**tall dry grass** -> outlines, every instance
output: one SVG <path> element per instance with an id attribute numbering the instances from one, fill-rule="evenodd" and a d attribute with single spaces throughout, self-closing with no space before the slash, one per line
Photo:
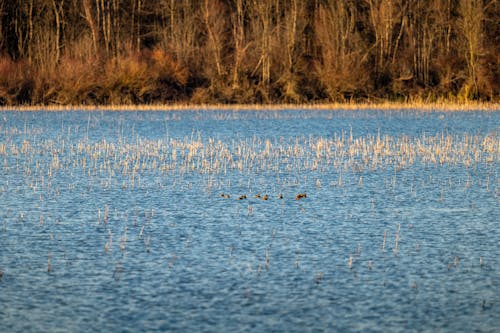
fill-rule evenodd
<path id="1" fill-rule="evenodd" d="M 372 108 L 395 109 L 409 108 L 451 110 L 499 110 L 500 106 L 499 102 L 482 102 L 450 96 L 423 95 L 417 94 L 397 102 L 373 98 L 361 98 L 362 104 L 355 98 L 346 101 L 345 96 L 356 92 L 350 89 L 349 81 L 341 86 L 335 86 L 347 73 L 338 73 L 332 76 L 329 97 L 316 103 L 304 103 L 307 99 L 287 97 L 274 90 L 264 91 L 250 80 L 242 78 L 238 87 L 233 87 L 229 84 L 219 83 L 209 86 L 204 82 L 196 82 L 197 76 L 187 67 L 174 59 L 169 53 L 158 48 L 139 52 L 130 51 L 111 59 L 90 54 L 76 52 L 63 55 L 57 65 L 51 70 L 39 68 L 25 61 L 14 61 L 7 57 L 0 57 L 0 106 L 5 108 L 30 110 L 50 106 L 50 109 L 70 109 L 76 106 L 88 108 L 98 106 L 106 108 L 123 110 L 130 109 L 209 109 L 216 108 L 237 110 L 244 109 L 287 109 L 291 108 L 310 109 L 359 109 Z M 301 81 L 294 81 L 296 86 L 292 91 L 304 93 Z M 291 104 L 281 104 L 281 100 L 293 102 Z"/>
<path id="2" fill-rule="evenodd" d="M 31 77 L 31 68 L 27 65 L 26 61 L 13 62 L 9 57 L 0 57 L 0 106 L 11 105 L 18 105 L 31 104 L 31 97 L 34 87 L 34 83 Z"/>
<path id="3" fill-rule="evenodd" d="M 125 105 L 148 104 L 155 102 L 180 101 L 185 99 L 185 87 L 189 80 L 190 76 L 188 69 L 177 62 L 170 55 L 159 49 L 138 52 L 130 51 L 113 58 L 105 58 L 98 55 L 87 54 L 85 46 L 79 44 L 73 48 L 83 52 L 71 52 L 62 56 L 56 66 L 46 67 L 41 67 L 22 61 L 13 61 L 7 57 L 0 57 L 0 106 L 27 105 Z"/>

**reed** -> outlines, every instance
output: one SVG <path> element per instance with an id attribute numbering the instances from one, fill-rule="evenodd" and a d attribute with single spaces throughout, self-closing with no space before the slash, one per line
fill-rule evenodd
<path id="1" fill-rule="evenodd" d="M 382 247 L 382 252 L 386 251 L 385 250 L 386 241 L 387 237 L 387 231 L 384 230 L 383 242 Z"/>
<path id="2" fill-rule="evenodd" d="M 350 110 L 354 111 L 359 110 L 375 109 L 386 110 L 413 110 L 418 109 L 427 111 L 440 110 L 449 112 L 477 110 L 482 111 L 495 111 L 500 109 L 500 103 L 493 102 L 465 101 L 463 103 L 445 102 L 447 101 L 430 103 L 421 101 L 412 101 L 404 103 L 388 101 L 384 102 L 360 103 L 332 103 L 320 104 L 316 103 L 302 104 L 215 104 L 186 103 L 164 104 L 124 104 L 108 105 L 104 104 L 94 105 L 69 104 L 63 105 L 58 104 L 42 105 L 1 106 L 0 110 L 5 111 L 36 111 L 40 110 L 49 111 L 69 111 L 73 110 L 98 111 L 104 110 L 109 111 L 172 111 L 195 110 L 202 111 L 221 110 L 244 111 L 251 110 L 268 111 L 291 110 Z"/>
<path id="3" fill-rule="evenodd" d="M 400 237 L 400 223 L 398 223 L 398 226 L 395 239 L 395 245 L 393 251 L 394 255 L 396 256 L 398 252 L 399 241 Z"/>
<path id="4" fill-rule="evenodd" d="M 320 273 L 316 273 L 315 278 L 315 282 L 316 284 L 320 284 L 322 282 L 324 275 L 324 273 L 322 272 L 318 272 Z"/>
<path id="5" fill-rule="evenodd" d="M 49 251 L 47 262 L 47 271 L 48 273 L 52 272 L 51 256 L 51 254 Z"/>
<path id="6" fill-rule="evenodd" d="M 140 136 L 130 140 L 121 138 L 115 142 L 104 139 L 93 142 L 87 136 L 80 139 L 72 139 L 70 130 L 56 139 L 44 139 L 36 129 L 27 127 L 24 131 L 7 129 L 0 122 L 0 133 L 22 135 L 23 139 L 16 141 L 11 139 L 11 135 L 4 135 L 5 141 L 0 144 L 0 156 L 4 159 L 2 172 L 22 175 L 33 195 L 40 198 L 40 207 L 58 199 L 61 191 L 78 191 L 80 185 L 72 178 L 65 184 L 58 183 L 58 175 L 81 175 L 89 189 L 119 190 L 124 195 L 150 185 L 157 189 L 169 187 L 176 191 L 197 190 L 201 187 L 204 193 L 230 207 L 235 206 L 234 220 L 246 214 L 245 218 L 253 221 L 272 210 L 278 199 L 282 210 L 297 208 L 298 214 L 313 212 L 315 202 L 321 199 L 320 193 L 332 185 L 340 195 L 348 194 L 359 186 L 371 186 L 371 171 L 380 171 L 386 175 L 383 181 L 390 196 L 409 182 L 410 193 L 414 194 L 430 185 L 441 190 L 436 195 L 441 203 L 446 203 L 446 197 L 453 189 L 468 190 L 482 184 L 497 199 L 499 189 L 494 171 L 500 159 L 500 143 L 497 133 L 452 135 L 446 132 L 409 137 L 405 135 L 368 134 L 356 136 L 352 132 L 344 131 L 322 137 L 298 136 L 287 139 L 276 139 L 263 137 L 239 138 L 225 141 L 213 136 L 196 133 L 183 138 L 164 138 L 151 140 Z M 136 207 L 131 229 L 126 226 L 121 238 L 118 227 L 128 224 L 117 217 L 117 209 L 112 203 L 97 210 L 98 229 L 108 231 L 109 238 L 105 239 L 104 252 L 112 258 L 113 232 L 118 234 L 118 245 L 124 261 L 134 247 L 135 239 L 129 238 L 129 232 L 145 243 L 138 248 L 149 253 L 151 249 L 151 231 L 164 213 L 153 208 Z M 401 171 L 413 167 L 441 167 L 446 165 L 462 167 L 473 172 L 478 165 L 491 169 L 491 177 L 484 184 L 478 182 L 470 175 L 445 179 L 429 176 L 424 179 L 404 178 Z M 370 249 L 364 239 L 358 243 L 355 252 L 349 254 L 348 265 L 350 270 L 354 269 L 354 256 L 368 256 Z M 364 207 L 373 211 L 373 216 L 379 216 L 384 203 L 377 197 L 368 197 Z M 16 222 L 37 220 L 30 211 L 12 213 Z M 401 226 L 398 222 L 393 251 L 395 256 L 405 254 L 400 249 Z M 265 261 L 259 265 L 259 271 L 270 269 L 270 243 L 265 252 Z M 51 215 L 39 213 L 39 226 L 50 227 Z M 9 184 L 1 183 L 0 200 L 12 189 Z M 297 251 L 294 263 L 295 269 L 306 268 Z M 261 174 L 274 176 L 274 185 L 262 180 Z M 189 235 L 184 244 L 185 251 L 195 246 Z M 384 229 L 382 251 L 386 250 L 388 233 Z M 241 180 L 231 181 L 227 175 L 235 172 Z M 51 253 L 47 259 L 47 271 L 52 272 Z M 459 260 L 457 255 L 449 267 L 458 267 Z M 231 244 L 231 257 L 239 254 Z M 353 212 L 346 212 L 344 217 L 353 219 Z M 368 261 L 369 270 L 373 270 L 373 258 Z M 484 268 L 483 257 L 479 257 L 479 267 Z M 321 281 L 323 276 L 321 271 L 314 279 Z M 198 177 L 204 181 L 198 185 L 193 177 Z M 275 241 L 276 229 L 273 230 L 271 243 Z M 332 175 L 336 182 L 324 181 Z M 289 203 L 309 198 L 295 205 Z M 165 225 L 173 227 L 174 220 Z M 236 203 L 237 198 L 247 202 Z"/>
<path id="7" fill-rule="evenodd" d="M 265 256 L 265 267 L 267 271 L 269 268 L 269 249 L 266 249 Z"/>
<path id="8" fill-rule="evenodd" d="M 107 243 L 105 243 L 105 252 L 112 252 L 113 238 L 113 234 L 110 228 L 108 231 L 109 238 Z"/>
<path id="9" fill-rule="evenodd" d="M 151 240 L 151 236 L 148 235 L 145 239 L 144 244 L 145 242 L 146 252 L 149 253 L 150 251 L 150 246 Z"/>
<path id="10" fill-rule="evenodd" d="M 125 253 L 127 241 L 127 233 L 128 229 L 126 226 L 125 229 L 124 234 L 121 238 L 120 236 L 119 245 L 122 255 L 126 254 Z"/>

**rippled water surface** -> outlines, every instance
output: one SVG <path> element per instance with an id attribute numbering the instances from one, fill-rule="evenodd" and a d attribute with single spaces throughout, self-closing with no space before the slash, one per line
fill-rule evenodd
<path id="1" fill-rule="evenodd" d="M 301 110 L 261 111 L 207 111 L 97 112 L 0 112 L 0 332 L 116 332 L 161 331 L 208 332 L 431 331 L 498 332 L 500 328 L 500 204 L 500 112 L 383 111 Z"/>

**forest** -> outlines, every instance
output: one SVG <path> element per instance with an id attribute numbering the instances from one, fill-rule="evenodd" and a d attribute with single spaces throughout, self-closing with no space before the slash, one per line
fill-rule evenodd
<path id="1" fill-rule="evenodd" d="M 494 0 L 0 0 L 0 106 L 25 105 L 91 105 L 249 103 L 318 103 L 391 101 L 404 102 L 416 100 L 432 102 L 438 101 L 461 102 L 472 101 L 498 102 L 500 87 L 499 53 L 500 43 L 500 1 Z"/>

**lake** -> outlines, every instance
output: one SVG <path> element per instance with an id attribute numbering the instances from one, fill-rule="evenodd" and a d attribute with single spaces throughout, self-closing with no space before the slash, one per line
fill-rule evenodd
<path id="1" fill-rule="evenodd" d="M 499 332 L 500 326 L 500 195 L 500 111 L 445 112 L 440 110 L 214 110 L 115 112 L 106 111 L 24 112 L 0 111 L 0 328 L 1 332 L 167 332 L 394 332 L 427 331 Z"/>

